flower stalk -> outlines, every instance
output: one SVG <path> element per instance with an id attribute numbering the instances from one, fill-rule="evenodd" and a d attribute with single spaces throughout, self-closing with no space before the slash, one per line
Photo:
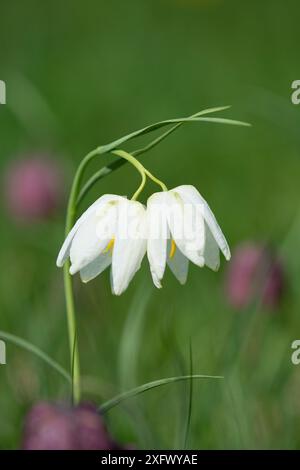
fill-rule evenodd
<path id="1" fill-rule="evenodd" d="M 69 341 L 70 357 L 70 364 L 72 380 L 72 401 L 73 405 L 77 405 L 80 401 L 81 392 L 80 385 L 80 365 L 76 322 L 73 287 L 72 279 L 69 271 L 71 262 L 67 261 L 64 266 L 64 282 L 65 296 L 67 320 Z M 67 236 L 75 222 L 76 214 L 76 203 L 85 168 L 92 158 L 99 154 L 99 149 L 95 149 L 84 158 L 78 168 L 72 186 L 68 204 L 66 220 L 65 233 Z"/>
<path id="2" fill-rule="evenodd" d="M 187 118 L 165 120 L 140 129 L 106 145 L 98 147 L 86 155 L 78 167 L 72 186 L 68 204 L 66 220 L 66 240 L 57 258 L 57 266 L 62 267 L 64 264 L 64 280 L 66 307 L 69 341 L 72 382 L 72 399 L 74 406 L 80 402 L 80 367 L 74 299 L 73 286 L 70 271 L 70 261 L 68 260 L 73 239 L 90 209 L 86 212 L 76 224 L 76 209 L 91 187 L 101 178 L 118 168 L 126 161 L 132 164 L 140 173 L 142 180 L 139 187 L 132 196 L 132 201 L 125 200 L 126 204 L 131 204 L 139 214 L 141 225 L 145 218 L 143 206 L 136 201 L 145 186 L 147 177 L 160 186 L 165 195 L 157 193 L 155 197 L 172 197 L 173 192 L 168 190 L 165 184 L 149 172 L 135 157 L 147 152 L 163 140 L 183 124 L 204 121 L 214 123 L 246 126 L 250 124 L 225 118 L 206 117 L 205 115 L 228 109 L 228 107 L 217 107 L 201 111 Z M 134 151 L 130 154 L 122 150 L 116 150 L 128 141 L 170 125 L 174 125 L 171 129 L 159 136 L 143 148 Z M 94 158 L 109 153 L 120 157 L 118 160 L 103 168 L 93 175 L 82 188 L 83 174 L 89 162 Z M 228 259 L 229 255 L 226 251 L 226 244 L 223 240 L 223 236 L 205 201 L 200 200 L 207 213 L 203 215 L 212 230 L 216 242 L 214 248 L 218 250 L 218 245 Z M 133 275 L 139 268 L 147 244 L 143 243 L 138 249 L 136 260 L 129 256 L 129 261 L 134 262 L 131 270 Z M 153 267 L 155 285 L 160 286 L 160 281 L 163 273 L 155 273 L 155 266 Z M 124 291 L 131 279 L 131 276 L 127 281 L 114 292 L 118 295 Z M 90 272 L 84 276 L 88 280 L 95 277 L 95 266 L 93 265 Z M 73 274 L 77 272 L 72 263 Z M 207 265 L 212 264 L 212 260 L 208 259 Z M 175 254 L 175 250 L 173 245 L 172 258 Z M 98 274 L 103 270 L 98 268 Z M 86 268 L 83 264 L 80 268 Z M 91 265 L 94 260 L 90 260 Z M 198 198 L 202 197 L 198 194 Z"/>

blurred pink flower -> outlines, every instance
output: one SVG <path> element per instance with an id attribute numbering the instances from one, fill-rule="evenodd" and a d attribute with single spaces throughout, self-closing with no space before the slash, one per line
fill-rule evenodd
<path id="1" fill-rule="evenodd" d="M 42 402 L 32 407 L 25 420 L 22 449 L 27 450 L 111 450 L 119 448 L 109 435 L 106 429 L 102 418 L 97 411 L 95 406 L 87 403 L 83 403 L 76 407 L 72 407 L 46 402 Z"/>
<path id="2" fill-rule="evenodd" d="M 271 309 L 276 309 L 282 296 L 284 285 L 284 273 L 283 266 L 281 261 L 274 251 L 262 244 L 258 244 L 251 242 L 247 242 L 238 246 L 234 251 L 226 274 L 225 283 L 226 296 L 230 305 L 237 309 L 242 309 L 247 307 L 254 301 L 261 301 L 264 306 Z"/>
<path id="3" fill-rule="evenodd" d="M 55 213 L 61 201 L 63 192 L 62 171 L 58 164 L 54 160 L 49 157 L 42 155 L 33 155 L 21 159 L 13 163 L 8 169 L 5 178 L 5 193 L 7 205 L 10 215 L 19 220 L 30 222 L 48 218 Z"/>

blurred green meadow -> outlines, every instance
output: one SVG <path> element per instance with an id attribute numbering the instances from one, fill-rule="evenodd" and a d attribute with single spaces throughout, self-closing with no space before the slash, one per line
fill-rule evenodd
<path id="1" fill-rule="evenodd" d="M 160 378 L 189 374 L 191 354 L 194 374 L 223 375 L 221 380 L 206 379 L 168 385 L 146 392 L 115 407 L 105 415 L 107 426 L 117 441 L 134 444 L 137 448 L 250 449 L 300 448 L 300 368 L 291 363 L 291 343 L 300 337 L 300 273 L 298 249 L 300 230 L 299 188 L 300 156 L 300 109 L 291 103 L 291 82 L 300 78 L 297 45 L 300 41 L 299 19 L 300 7 L 298 0 L 237 1 L 233 0 L 88 1 L 44 2 L 28 0 L 24 2 L 1 2 L 0 55 L 0 77 L 7 85 L 7 104 L 0 106 L 0 162 L 3 187 L 7 168 L 20 157 L 36 152 L 51 154 L 64 173 L 64 198 L 54 217 L 47 221 L 27 224 L 15 221 L 6 206 L 4 194 L 1 199 L 0 330 L 16 335 L 34 344 L 69 370 L 69 355 L 62 273 L 54 264 L 64 236 L 64 220 L 68 193 L 75 170 L 83 156 L 92 149 L 151 123 L 164 119 L 188 116 L 207 107 L 233 105 L 222 116 L 251 122 L 253 128 L 244 128 L 208 123 L 196 123 L 185 125 L 152 151 L 141 158 L 145 165 L 171 187 L 183 184 L 194 184 L 210 204 L 232 248 L 245 240 L 269 242 L 277 249 L 283 261 L 287 279 L 283 300 L 275 312 L 269 312 L 258 301 L 243 311 L 235 311 L 228 304 L 224 295 L 225 259 L 218 273 L 190 266 L 188 283 L 181 287 L 168 271 L 161 290 L 154 289 L 146 259 L 128 290 L 120 297 L 111 296 L 108 271 L 85 286 L 74 277 L 84 399 L 99 404 L 123 391 Z M 0 367 L 0 449 L 20 448 L 23 419 L 30 406 L 41 400 L 67 400 L 70 394 L 68 383 L 54 370 L 33 354 L 7 341 L 7 364 Z M 138 182 L 136 172 L 126 165 L 95 185 L 81 210 L 103 193 L 133 194 Z M 151 140 L 152 135 L 130 143 L 125 149 L 132 150 Z M 95 160 L 91 173 L 113 159 L 105 156 L 102 161 Z M 157 188 L 149 183 L 142 197 L 143 201 Z"/>

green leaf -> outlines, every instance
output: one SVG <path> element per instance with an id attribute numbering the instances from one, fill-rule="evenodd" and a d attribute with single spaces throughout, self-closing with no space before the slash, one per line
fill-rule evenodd
<path id="1" fill-rule="evenodd" d="M 223 379 L 223 376 L 199 375 L 188 375 L 184 376 L 180 376 L 172 377 L 161 379 L 147 383 L 137 387 L 118 395 L 102 404 L 99 409 L 99 413 L 104 413 L 108 411 L 125 400 L 133 397 L 152 389 L 172 383 L 176 383 L 176 382 L 194 379 Z"/>
<path id="2" fill-rule="evenodd" d="M 186 118 L 182 118 L 165 120 L 148 126 L 125 136 L 109 144 L 99 147 L 99 154 L 107 153 L 120 146 L 128 141 L 143 135 L 145 135 L 161 128 L 173 124 L 179 124 L 186 123 L 199 122 L 207 120 L 218 123 L 227 124 L 232 124 L 244 126 L 249 126 L 250 124 L 244 122 L 227 119 L 210 118 L 196 117 L 188 117 Z M 211 112 L 215 112 L 210 110 L 206 110 L 198 113 L 196 116 L 201 116 L 206 113 Z"/>
<path id="3" fill-rule="evenodd" d="M 188 438 L 190 429 L 192 410 L 193 387 L 193 382 L 192 378 L 189 380 L 188 387 L 188 410 L 186 420 L 185 432 L 184 435 L 183 448 L 186 449 L 187 447 Z M 193 375 L 193 363 L 192 344 L 190 339 L 189 352 L 189 375 L 192 377 Z"/>
<path id="4" fill-rule="evenodd" d="M 221 107 L 209 108 L 201 111 L 187 118 L 176 120 L 168 120 L 148 126 L 140 130 L 123 137 L 112 143 L 102 147 L 99 147 L 99 153 L 103 154 L 112 150 L 116 147 L 127 141 L 139 136 L 158 129 L 158 128 L 177 122 L 173 127 L 159 136 L 144 147 L 140 149 L 131 152 L 133 156 L 138 156 L 145 153 L 154 147 L 176 130 L 184 123 L 205 120 L 211 120 L 210 122 L 239 125 L 244 126 L 250 126 L 250 124 L 238 121 L 235 121 L 223 118 L 203 118 L 202 116 L 226 110 L 230 108 L 230 106 L 223 106 Z M 101 179 L 122 166 L 127 162 L 121 158 L 104 167 L 103 167 L 92 176 L 82 188 L 77 199 L 77 206 L 79 205 L 88 191 Z"/>
<path id="5" fill-rule="evenodd" d="M 46 363 L 55 370 L 62 376 L 71 384 L 71 377 L 65 369 L 49 356 L 37 347 L 31 343 L 21 338 L 9 333 L 0 330 L 0 338 L 1 338 L 14 344 L 34 354 Z"/>
<path id="6" fill-rule="evenodd" d="M 197 118 L 198 121 L 202 121 L 215 123 L 224 124 L 234 125 L 238 126 L 251 127 L 251 124 L 249 123 L 244 122 L 236 120 L 234 120 L 223 118 L 205 117 L 204 117 Z"/>

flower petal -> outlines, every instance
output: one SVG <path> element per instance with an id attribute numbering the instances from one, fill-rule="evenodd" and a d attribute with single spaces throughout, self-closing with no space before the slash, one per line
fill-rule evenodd
<path id="1" fill-rule="evenodd" d="M 171 190 L 177 192 L 187 201 L 189 201 L 197 206 L 201 212 L 210 229 L 212 234 L 216 241 L 219 247 L 225 256 L 226 260 L 229 260 L 231 256 L 229 247 L 225 237 L 214 215 L 209 206 L 205 200 L 194 186 L 190 185 L 183 185 Z"/>
<path id="2" fill-rule="evenodd" d="M 93 279 L 103 272 L 111 263 L 112 257 L 111 251 L 107 251 L 107 252 L 100 255 L 93 261 L 89 264 L 83 268 L 82 268 L 80 272 L 81 280 L 85 283 L 86 283 Z"/>
<path id="3" fill-rule="evenodd" d="M 188 259 L 198 266 L 203 267 L 204 263 L 203 251 L 204 247 L 204 222 L 202 217 L 197 217 L 197 223 L 192 220 L 194 216 L 188 212 L 190 212 L 191 204 L 187 207 L 179 194 L 170 190 L 167 194 L 168 200 L 168 209 L 167 213 L 168 221 L 168 225 L 173 239 L 180 250 Z"/>
<path id="4" fill-rule="evenodd" d="M 168 231 L 167 215 L 164 209 L 165 205 L 165 193 L 155 193 L 147 200 L 147 228 L 148 232 L 147 253 L 151 273 L 154 284 L 157 288 L 161 288 L 161 281 L 165 271 L 167 256 L 167 245 Z"/>
<path id="5" fill-rule="evenodd" d="M 70 257 L 72 265 L 69 273 L 74 274 L 82 269 L 96 259 L 107 247 L 114 236 L 116 228 L 117 218 L 117 207 L 119 200 L 115 205 L 114 201 L 109 201 L 109 202 L 90 215 L 79 228 L 76 233 L 73 240 L 70 251 Z"/>
<path id="6" fill-rule="evenodd" d="M 186 256 L 185 257 L 177 246 L 175 252 L 172 258 L 168 257 L 167 263 L 169 267 L 174 275 L 182 285 L 186 283 L 188 272 L 188 268 L 189 262 Z M 168 252 L 170 252 L 171 246 L 171 242 L 169 242 L 168 245 Z"/>
<path id="7" fill-rule="evenodd" d="M 64 242 L 58 255 L 56 263 L 58 267 L 62 267 L 70 254 L 70 250 L 73 239 L 79 228 L 87 219 L 90 215 L 96 211 L 104 204 L 109 201 L 121 197 L 116 195 L 107 194 L 102 196 L 95 201 L 79 218 L 67 236 Z"/>
<path id="8" fill-rule="evenodd" d="M 146 252 L 147 241 L 146 240 L 146 213 L 144 207 L 139 203 L 135 201 L 128 201 L 119 204 L 119 208 L 118 221 L 112 259 L 112 290 L 115 295 L 119 295 L 125 291 L 134 275 L 139 270 L 143 258 Z M 130 215 L 130 224 L 128 219 Z M 129 226 L 125 227 L 126 223 Z"/>
<path id="9" fill-rule="evenodd" d="M 205 224 L 205 248 L 204 253 L 205 263 L 208 267 L 214 271 L 218 271 L 220 264 L 220 258 L 219 247 L 208 226 L 206 222 Z"/>

